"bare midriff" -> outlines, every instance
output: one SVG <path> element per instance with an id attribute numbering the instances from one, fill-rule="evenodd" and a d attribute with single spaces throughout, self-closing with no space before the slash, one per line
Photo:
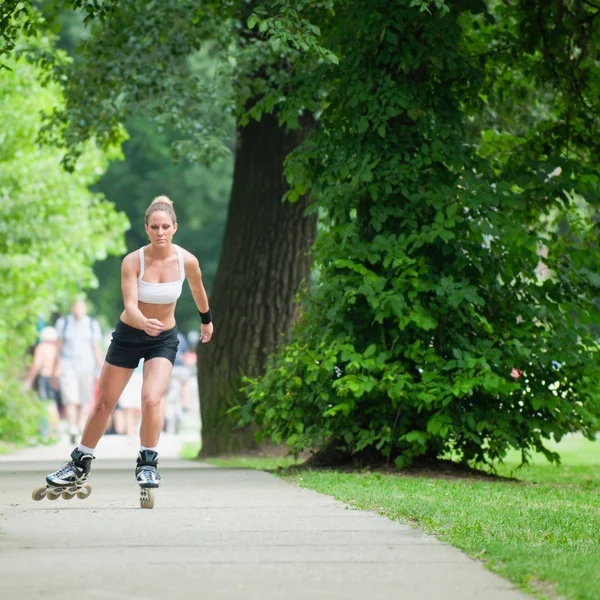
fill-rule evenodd
<path id="1" fill-rule="evenodd" d="M 176 326 L 175 313 L 176 302 L 168 304 L 153 304 L 141 302 L 138 302 L 138 308 L 146 318 L 153 318 L 158 320 L 163 323 L 165 330 L 171 329 Z M 121 313 L 120 320 L 124 323 L 135 328 L 140 328 L 129 321 L 125 310 Z"/>

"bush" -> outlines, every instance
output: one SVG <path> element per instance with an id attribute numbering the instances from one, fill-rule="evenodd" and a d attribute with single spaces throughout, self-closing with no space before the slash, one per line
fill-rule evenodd
<path id="1" fill-rule="evenodd" d="M 30 443 L 38 439 L 41 425 L 45 416 L 44 405 L 31 393 L 23 393 L 18 370 L 13 363 L 10 367 L 4 366 L 0 380 L 0 441 L 18 444 Z"/>
<path id="2" fill-rule="evenodd" d="M 367 460 L 393 458 L 399 467 L 422 455 L 435 457 L 449 450 L 464 460 L 485 461 L 502 457 L 510 447 L 544 452 L 551 461 L 559 456 L 544 449 L 543 441 L 577 430 L 592 438 L 599 425 L 598 369 L 599 347 L 587 324 L 598 319 L 598 230 L 591 215 L 598 200 L 598 175 L 575 154 L 564 153 L 560 135 L 550 133 L 560 120 L 558 114 L 543 114 L 516 148 L 495 150 L 510 154 L 503 164 L 492 164 L 465 133 L 466 107 L 476 106 L 483 73 L 466 58 L 464 34 L 456 15 L 432 16 L 402 6 L 379 12 L 368 3 L 356 3 L 352 9 L 361 26 L 360 45 L 349 38 L 318 131 L 287 159 L 287 174 L 297 188 L 311 189 L 327 224 L 314 249 L 320 279 L 307 298 L 305 313 L 291 343 L 270 361 L 266 375 L 247 384 L 248 403 L 240 409 L 241 423 L 256 421 L 275 442 L 285 441 L 294 452 L 309 448 Z M 504 139 L 486 135 L 486 151 Z M 540 274 L 541 255 L 548 270 Z M 511 375 L 513 368 L 523 372 L 517 379 Z M 582 194 L 576 207 L 573 192 Z"/>

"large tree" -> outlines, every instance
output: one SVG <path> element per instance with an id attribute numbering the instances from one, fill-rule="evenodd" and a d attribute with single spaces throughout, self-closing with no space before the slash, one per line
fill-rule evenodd
<path id="1" fill-rule="evenodd" d="M 275 116 L 266 114 L 260 122 L 252 121 L 239 132 L 232 193 L 220 264 L 211 297 L 214 310 L 216 332 L 210 345 L 201 348 L 199 355 L 199 378 L 202 401 L 203 437 L 203 454 L 210 455 L 253 447 L 254 429 L 231 433 L 231 420 L 222 418 L 226 411 L 239 403 L 242 377 L 262 374 L 267 356 L 273 352 L 294 321 L 296 309 L 294 299 L 301 283 L 309 281 L 311 261 L 308 252 L 315 238 L 316 215 L 304 217 L 306 202 L 281 203 L 287 187 L 283 174 L 284 159 L 299 143 L 304 132 L 290 133 L 280 127 Z"/>

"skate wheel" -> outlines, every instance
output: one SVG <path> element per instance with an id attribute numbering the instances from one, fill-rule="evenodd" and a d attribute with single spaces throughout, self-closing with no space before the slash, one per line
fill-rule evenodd
<path id="1" fill-rule="evenodd" d="M 154 504 L 154 496 L 153 491 L 147 488 L 142 488 L 140 492 L 140 504 L 141 508 L 153 509 Z"/>
<path id="2" fill-rule="evenodd" d="M 92 487 L 90 484 L 86 484 L 81 490 L 77 492 L 77 497 L 80 499 L 85 499 L 90 495 L 92 491 Z"/>
<path id="3" fill-rule="evenodd" d="M 68 500 L 72 499 L 75 495 L 75 493 L 66 491 L 65 491 L 61 494 L 63 499 Z"/>
<path id="4" fill-rule="evenodd" d="M 36 501 L 40 501 L 46 496 L 47 492 L 46 493 L 47 488 L 45 485 L 44 486 L 40 486 L 34 489 L 32 493 L 32 499 Z"/>
<path id="5" fill-rule="evenodd" d="M 49 500 L 54 501 L 58 499 L 60 497 L 61 493 L 59 491 L 58 493 L 54 492 L 47 492 L 47 494 L 46 495 Z"/>

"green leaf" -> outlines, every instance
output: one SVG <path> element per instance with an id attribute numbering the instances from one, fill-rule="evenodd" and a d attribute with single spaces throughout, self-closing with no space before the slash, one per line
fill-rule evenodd
<path id="1" fill-rule="evenodd" d="M 253 13 L 247 20 L 247 25 L 248 29 L 253 29 L 260 18 L 255 14 Z"/>

